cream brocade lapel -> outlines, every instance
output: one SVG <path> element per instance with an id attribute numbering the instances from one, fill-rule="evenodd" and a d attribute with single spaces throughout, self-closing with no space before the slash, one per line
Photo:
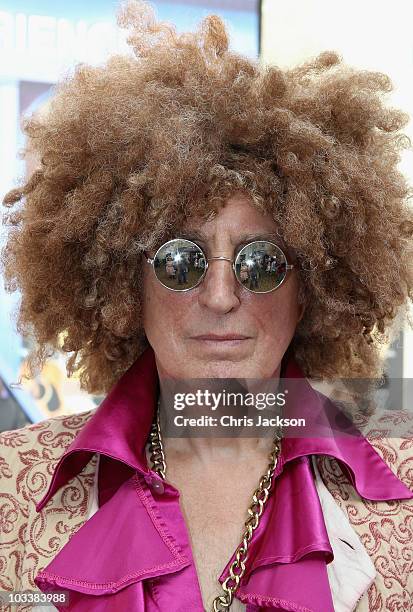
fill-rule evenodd
<path id="1" fill-rule="evenodd" d="M 44 495 L 50 483 L 54 467 L 62 454 L 93 414 L 93 410 L 81 414 L 54 418 L 22 429 L 0 434 L 0 589 L 5 590 L 38 590 L 33 581 L 37 573 L 46 566 L 94 511 L 94 487 L 97 456 L 93 457 L 81 472 L 58 491 L 41 512 L 36 512 L 35 505 Z M 413 606 L 413 499 L 377 502 L 360 498 L 342 471 L 336 459 L 323 455 L 316 457 L 316 464 L 324 485 L 347 517 L 375 566 L 376 577 L 356 607 L 356 612 L 386 612 L 390 610 L 410 610 Z M 402 440 L 382 437 L 376 426 L 373 438 L 364 432 L 371 444 L 402 482 L 413 490 L 413 417 L 403 413 L 403 418 L 409 420 L 411 436 Z M 18 610 L 31 610 L 31 606 L 22 607 Z M 400 418 L 399 412 L 393 418 Z"/>

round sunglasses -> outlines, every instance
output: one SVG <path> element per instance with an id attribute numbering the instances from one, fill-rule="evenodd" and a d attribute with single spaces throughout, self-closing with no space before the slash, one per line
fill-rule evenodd
<path id="1" fill-rule="evenodd" d="M 225 260 L 231 262 L 235 276 L 241 286 L 254 293 L 269 293 L 279 288 L 287 276 L 287 271 L 293 268 L 295 264 L 288 264 L 286 256 L 282 249 L 276 244 L 266 240 L 254 241 L 247 244 L 236 254 L 235 260 L 223 256 L 207 258 L 201 247 L 191 240 L 180 238 L 176 238 L 168 241 L 158 248 L 153 258 L 148 257 L 145 250 L 146 262 L 152 265 L 156 278 L 165 287 L 173 291 L 189 291 L 199 285 L 204 279 L 210 260 Z"/>

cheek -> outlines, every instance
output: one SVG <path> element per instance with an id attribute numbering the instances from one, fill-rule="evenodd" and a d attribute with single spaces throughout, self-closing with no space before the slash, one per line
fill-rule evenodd
<path id="1" fill-rule="evenodd" d="M 143 284 L 143 324 L 147 338 L 155 351 L 160 350 L 163 345 L 173 346 L 173 337 L 179 330 L 182 324 L 185 320 L 185 313 L 187 309 L 185 305 L 186 301 L 182 296 L 177 295 L 173 292 L 162 287 L 156 279 L 150 274 L 145 274 Z"/>
<path id="2" fill-rule="evenodd" d="M 263 300 L 261 304 L 258 303 L 253 306 L 265 337 L 269 339 L 276 337 L 280 338 L 285 337 L 289 340 L 293 335 L 298 322 L 300 312 L 300 308 L 298 302 L 298 294 L 295 287 L 286 285 L 277 291 L 267 300 Z"/>
<path id="3" fill-rule="evenodd" d="M 144 324 L 146 321 L 149 309 L 150 300 L 151 300 L 150 296 L 152 295 L 151 284 L 148 273 L 145 271 L 143 275 L 142 296 L 142 313 Z"/>
<path id="4" fill-rule="evenodd" d="M 157 286 L 150 273 L 146 272 L 144 275 L 143 284 L 143 323 L 146 335 L 151 343 L 151 339 L 160 325 L 162 324 L 162 318 L 160 309 L 162 301 L 159 295 L 159 285 Z"/>

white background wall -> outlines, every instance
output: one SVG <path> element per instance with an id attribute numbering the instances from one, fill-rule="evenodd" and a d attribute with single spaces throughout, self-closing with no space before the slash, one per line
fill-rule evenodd
<path id="1" fill-rule="evenodd" d="M 389 97 L 389 104 L 399 107 L 413 116 L 413 97 L 412 93 L 413 77 L 413 2 L 409 0 L 393 0 L 389 2 L 381 2 L 377 0 L 347 0 L 343 2 L 327 0 L 291 0 L 287 3 L 274 0 L 262 0 L 261 51 L 263 63 L 274 63 L 282 67 L 289 67 L 325 50 L 335 50 L 341 54 L 345 62 L 361 68 L 385 72 L 390 76 L 396 89 Z M 403 369 L 403 376 L 413 378 L 413 330 L 407 327 L 404 334 Z M 413 152 L 404 152 L 400 167 L 413 185 Z M 405 131 L 413 141 L 413 128 L 412 120 Z"/>

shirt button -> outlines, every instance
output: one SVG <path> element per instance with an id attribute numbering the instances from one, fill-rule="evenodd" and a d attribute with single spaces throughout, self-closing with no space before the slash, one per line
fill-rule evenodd
<path id="1" fill-rule="evenodd" d="M 162 480 L 156 476 L 155 476 L 151 474 L 145 476 L 145 480 L 150 487 L 153 491 L 159 494 L 163 494 L 164 492 L 164 486 Z"/>

